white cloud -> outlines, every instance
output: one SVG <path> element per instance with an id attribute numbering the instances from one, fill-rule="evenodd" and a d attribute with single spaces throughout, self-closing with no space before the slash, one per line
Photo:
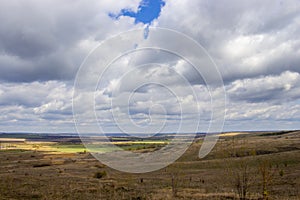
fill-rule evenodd
<path id="1" fill-rule="evenodd" d="M 0 109 L 2 114 L 1 119 L 1 130 L 4 131 L 11 126 L 15 126 L 15 131 L 40 130 L 45 126 L 49 129 L 49 125 L 52 124 L 52 129 L 60 129 L 61 122 L 66 122 L 67 128 L 63 125 L 66 130 L 73 130 L 70 124 L 72 121 L 72 88 L 64 83 L 55 81 L 50 81 L 42 83 L 38 82 L 18 84 L 13 83 L 5 84 L 0 84 L 0 90 L 4 92 L 0 96 Z"/>
<path id="2" fill-rule="evenodd" d="M 162 9 L 161 15 L 153 25 L 177 30 L 188 35 L 205 47 L 219 67 L 224 79 L 229 101 L 227 109 L 228 129 L 237 128 L 244 128 L 248 121 L 261 120 L 260 128 L 269 127 L 276 122 L 275 128 L 295 127 L 299 118 L 300 78 L 300 30 L 300 2 L 296 0 L 279 1 L 267 0 L 242 1 L 234 0 L 228 2 L 224 5 L 215 0 L 211 1 L 185 0 L 180 1 L 166 0 L 166 4 Z M 104 39 L 120 32 L 143 26 L 142 24 L 134 24 L 134 18 L 124 17 L 114 20 L 109 17 L 109 13 L 118 13 L 122 8 L 138 9 L 139 0 L 127 0 L 113 3 L 109 0 L 100 1 L 94 0 L 90 1 L 48 0 L 41 1 L 29 0 L 25 2 L 21 0 L 13 0 L 0 2 L 0 49 L 0 92 L 1 130 L 49 130 L 67 130 L 74 131 L 74 125 L 72 121 L 72 82 L 80 65 L 85 57 L 92 50 Z M 112 131 L 115 124 L 111 111 L 116 110 L 122 122 L 128 122 L 124 119 L 128 113 L 128 107 L 132 111 L 131 116 L 137 119 L 136 123 L 145 124 L 150 123 L 148 114 L 151 110 L 152 120 L 159 124 L 159 120 L 166 118 L 175 127 L 181 111 L 177 99 L 186 115 L 185 119 L 192 123 L 196 116 L 198 108 L 205 125 L 211 117 L 211 94 L 215 99 L 215 103 L 222 104 L 221 87 L 213 88 L 210 95 L 198 73 L 182 59 L 164 51 L 140 51 L 128 56 L 124 56 L 111 65 L 103 77 L 95 96 L 96 108 L 99 119 Z M 81 100 L 80 114 L 89 116 L 86 98 L 90 93 L 75 97 Z M 183 48 L 180 41 L 171 41 L 167 39 L 156 42 L 166 47 Z M 138 89 L 137 87 L 148 81 L 156 82 L 168 87 L 175 94 L 175 98 L 169 91 L 156 86 L 146 85 Z M 115 45 L 106 48 L 105 54 L 112 54 L 117 50 Z M 136 68 L 146 63 L 160 63 L 146 67 Z M 99 74 L 94 74 L 87 79 L 99 79 Z M 131 92 L 136 89 L 138 90 L 129 102 Z M 182 81 L 182 76 L 190 82 Z M 112 99 L 115 107 L 111 109 Z M 87 125 L 91 119 L 87 118 Z M 191 92 L 193 88 L 196 95 Z"/>
<path id="3" fill-rule="evenodd" d="M 296 99 L 300 98 L 300 73 L 287 71 L 278 76 L 269 76 L 257 78 L 239 80 L 235 81 L 227 87 L 228 96 L 235 100 L 242 100 L 250 102 L 256 102 L 267 101 L 271 103 L 274 102 L 278 103 L 282 103 L 286 101 L 292 101 Z"/>
<path id="4" fill-rule="evenodd" d="M 287 70 L 300 72 L 299 67 L 300 62 L 299 57 L 299 36 L 300 2 L 295 0 L 283 1 L 271 1 L 267 0 L 261 1 L 249 1 L 245 2 L 231 0 L 224 5 L 216 1 L 204 2 L 206 1 L 168 1 L 162 11 L 161 17 L 157 20 L 157 25 L 178 30 L 187 34 L 196 40 L 207 49 L 218 65 L 223 75 L 225 81 L 228 82 L 241 78 L 249 78 L 261 75 L 275 74 L 279 74 Z"/>

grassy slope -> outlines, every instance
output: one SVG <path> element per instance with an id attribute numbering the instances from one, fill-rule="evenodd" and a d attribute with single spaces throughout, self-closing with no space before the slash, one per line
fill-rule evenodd
<path id="1" fill-rule="evenodd" d="M 182 157 L 175 163 L 161 170 L 150 173 L 137 175 L 118 172 L 104 166 L 88 154 L 74 154 L 73 151 L 83 152 L 83 146 L 79 144 L 74 145 L 60 144 L 58 149 L 68 153 L 58 154 L 51 154 L 38 151 L 20 151 L 16 150 L 0 151 L 0 199 L 215 199 L 230 198 L 236 195 L 236 190 L 233 184 L 235 176 L 240 170 L 238 166 L 242 163 L 248 163 L 251 181 L 250 194 L 252 198 L 259 197 L 261 192 L 261 179 L 258 172 L 258 166 L 261 161 L 268 161 L 274 170 L 274 177 L 269 187 L 269 194 L 272 199 L 299 199 L 300 191 L 300 132 L 290 132 L 292 133 L 262 135 L 258 133 L 232 137 L 228 136 L 222 137 L 213 151 L 203 160 L 196 158 L 202 141 L 194 143 Z M 95 174 L 104 171 L 108 173 L 106 177 L 100 179 L 94 178 Z M 172 188 L 177 190 L 175 198 Z"/>

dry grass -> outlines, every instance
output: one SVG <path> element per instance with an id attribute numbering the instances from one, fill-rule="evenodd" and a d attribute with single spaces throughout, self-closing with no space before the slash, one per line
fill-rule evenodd
<path id="1" fill-rule="evenodd" d="M 109 199 L 181 199 L 238 199 L 237 191 L 233 184 L 234 175 L 240 170 L 238 166 L 242 161 L 249 166 L 251 181 L 249 189 L 248 199 L 258 199 L 262 197 L 261 186 L 261 179 L 258 172 L 260 161 L 267 161 L 272 164 L 275 173 L 268 187 L 268 195 L 270 199 L 300 199 L 300 137 L 299 132 L 280 135 L 261 136 L 257 134 L 252 134 L 221 137 L 220 141 L 208 157 L 203 160 L 198 159 L 197 155 L 202 142 L 195 142 L 183 156 L 175 163 L 162 170 L 145 174 L 132 174 L 122 173 L 111 169 L 101 164 L 89 154 L 70 153 L 66 154 L 50 153 L 37 150 L 19 151 L 21 150 L 0 151 L 0 199 Z M 100 178 L 95 176 L 98 172 L 106 174 Z M 171 182 L 173 177 L 176 184 Z M 175 186 L 176 195 L 173 191 Z"/>

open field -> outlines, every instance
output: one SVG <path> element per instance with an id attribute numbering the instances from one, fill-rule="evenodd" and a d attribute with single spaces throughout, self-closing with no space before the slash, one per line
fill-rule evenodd
<path id="1" fill-rule="evenodd" d="M 133 199 L 241 199 L 300 199 L 300 132 L 296 131 L 289 132 L 258 132 L 245 134 L 233 133 L 222 134 L 219 141 L 214 149 L 206 158 L 201 160 L 197 157 L 202 141 L 201 137 L 196 140 L 182 157 L 173 164 L 165 168 L 155 172 L 144 174 L 132 174 L 122 173 L 109 168 L 94 159 L 76 137 L 63 137 L 59 138 L 36 136 L 32 135 L 25 137 L 21 135 L 2 135 L 0 141 L 1 145 L 0 156 L 0 199 Z M 133 151 L 153 151 L 168 143 L 168 139 L 139 141 L 125 140 L 121 138 L 113 138 L 112 141 L 126 150 Z M 14 140 L 16 139 L 26 139 L 26 141 Z"/>
<path id="2" fill-rule="evenodd" d="M 79 143 L 73 144 L 74 143 L 46 142 L 35 142 L 27 141 L 19 139 L 18 140 L 23 142 L 17 142 L 16 144 L 17 139 L 13 139 L 13 141 L 8 139 L 0 139 L 0 143 L 2 143 L 1 150 L 22 150 L 35 151 L 53 153 L 83 153 L 92 151 L 103 152 L 109 152 L 113 150 L 106 147 L 100 147 L 96 144 L 88 146 L 91 148 L 87 149 L 83 144 Z M 144 141 L 127 141 L 111 142 L 125 150 L 133 151 L 144 150 L 150 150 L 150 149 L 154 150 L 167 144 L 168 144 L 168 141 L 155 141 L 148 140 Z"/>

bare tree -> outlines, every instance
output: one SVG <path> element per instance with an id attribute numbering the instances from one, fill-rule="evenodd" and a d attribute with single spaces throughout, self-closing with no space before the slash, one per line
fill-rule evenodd
<path id="1" fill-rule="evenodd" d="M 251 165 L 254 160 L 254 158 L 255 152 L 252 150 L 247 148 L 246 141 L 244 140 L 240 142 L 235 140 L 235 138 L 232 138 L 230 146 L 226 148 L 228 152 L 226 154 L 231 157 L 225 158 L 226 168 L 227 173 L 229 176 L 228 178 L 229 182 L 236 191 L 240 199 L 245 199 L 249 196 L 250 190 L 250 189 L 254 184 L 256 176 L 256 174 L 253 168 Z"/>
<path id="2" fill-rule="evenodd" d="M 244 160 L 240 160 L 237 166 L 234 171 L 234 184 L 240 198 L 241 199 L 246 199 L 247 196 L 252 183 L 253 183 L 253 173 L 250 169 L 248 160 L 242 159 Z"/>
<path id="3" fill-rule="evenodd" d="M 177 174 L 173 173 L 172 174 L 172 193 L 173 197 L 176 197 L 177 195 L 177 187 L 178 179 Z"/>
<path id="4" fill-rule="evenodd" d="M 258 170 L 261 177 L 262 193 L 263 199 L 265 200 L 269 199 L 269 188 L 271 185 L 274 179 L 275 174 L 277 171 L 277 170 L 272 164 L 269 160 L 261 160 L 260 162 L 259 160 Z"/>

